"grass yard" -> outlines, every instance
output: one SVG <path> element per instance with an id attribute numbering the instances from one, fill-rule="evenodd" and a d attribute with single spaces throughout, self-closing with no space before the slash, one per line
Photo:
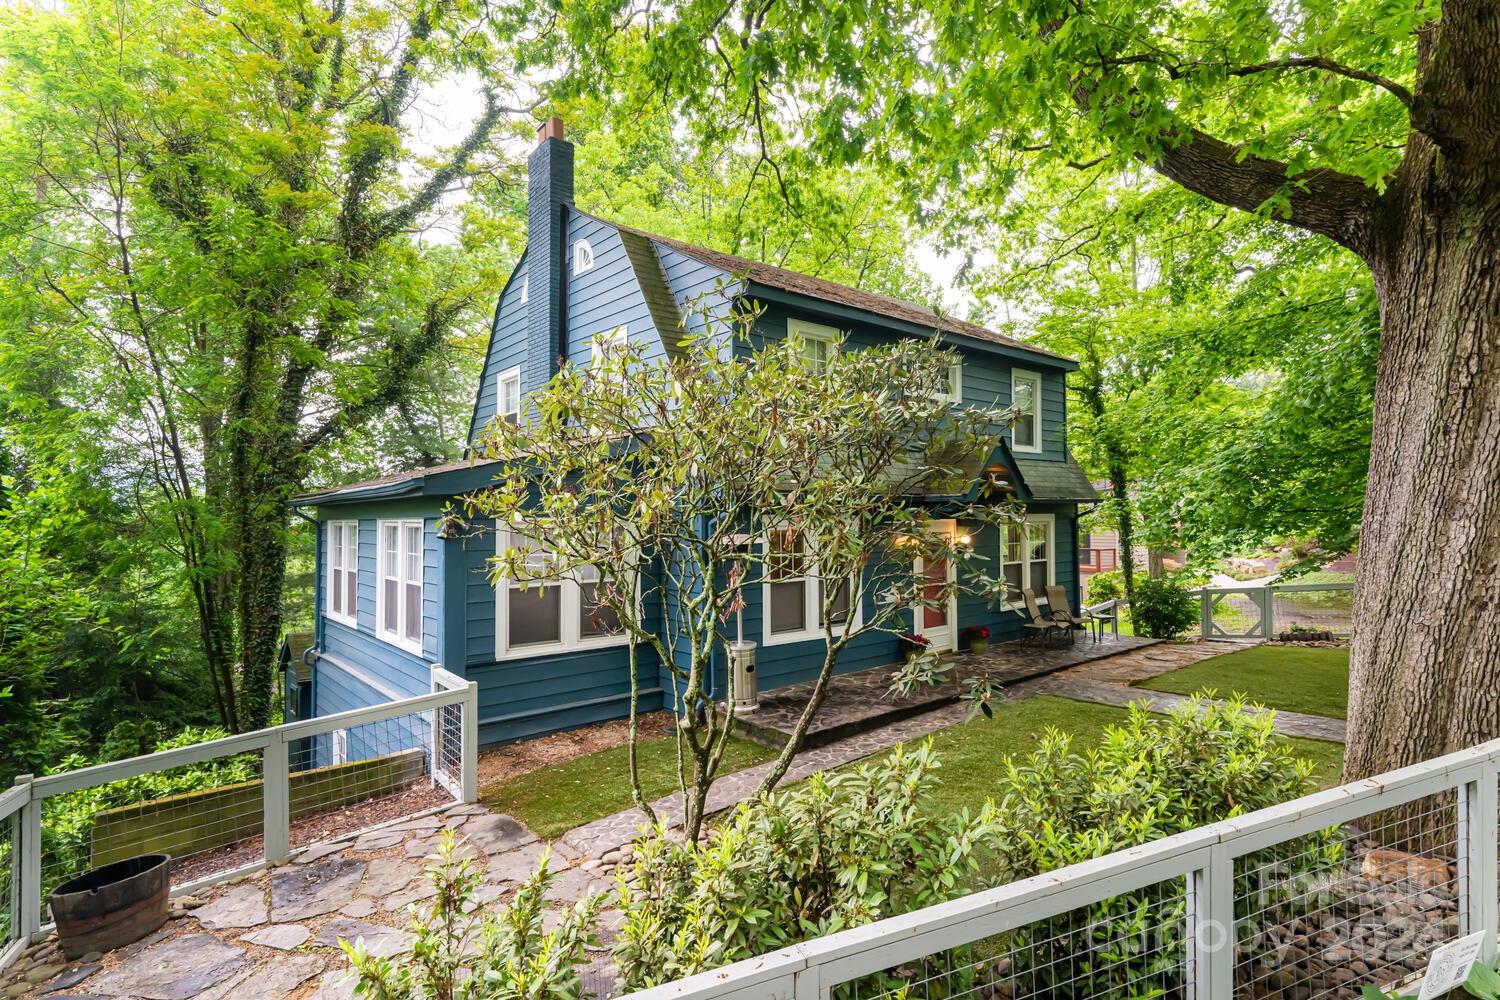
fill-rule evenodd
<path id="1" fill-rule="evenodd" d="M 623 746 L 600 751 L 494 783 L 480 790 L 481 801 L 492 810 L 511 814 L 542 838 L 553 838 L 577 826 L 631 807 L 632 802 L 628 774 L 627 749 Z M 669 739 L 655 739 L 641 744 L 639 759 L 642 788 L 648 800 L 677 791 L 675 743 Z M 775 755 L 771 749 L 733 737 L 725 753 L 721 775 L 772 759 Z"/>
<path id="2" fill-rule="evenodd" d="M 1262 645 L 1208 659 L 1139 683 L 1138 687 L 1187 695 L 1210 688 L 1222 696 L 1240 692 L 1252 701 L 1277 709 L 1341 719 L 1346 718 L 1350 652 L 1346 649 L 1277 645 Z"/>
<path id="3" fill-rule="evenodd" d="M 1074 750 L 1083 751 L 1097 744 L 1106 726 L 1123 722 L 1127 710 L 1052 696 L 1039 696 L 997 706 L 993 719 L 978 718 L 935 734 L 932 741 L 942 763 L 938 775 L 941 780 L 931 804 L 936 811 L 976 810 L 997 791 L 1001 758 L 1017 754 L 1030 754 L 1039 736 L 1050 727 L 1072 734 Z M 1340 744 L 1319 740 L 1288 738 L 1299 754 L 1315 763 L 1314 779 L 1320 788 L 1337 784 L 1342 766 L 1343 748 Z"/>

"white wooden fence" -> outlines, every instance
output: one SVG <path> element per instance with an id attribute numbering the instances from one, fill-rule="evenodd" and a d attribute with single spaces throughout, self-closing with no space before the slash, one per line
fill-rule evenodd
<path id="1" fill-rule="evenodd" d="M 1497 920 L 1497 782 L 1500 778 L 1500 745 L 1498 741 L 921 910 L 852 929 L 633 994 L 631 1000 L 817 1000 L 828 998 L 1000 997 L 1010 1000 L 1079 1000 L 1152 996 L 1206 1000 L 1349 997 L 1362 985 L 1415 981 L 1435 947 L 1472 932 L 1484 931 L 1483 957 L 1494 957 Z M 1424 913 L 1411 940 L 1393 948 L 1385 935 L 1407 911 Z M 1300 948 L 1282 933 L 1304 925 L 1322 928 Z M 1102 931 L 1125 926 L 1127 941 Z"/>
<path id="2" fill-rule="evenodd" d="M 1206 640 L 1272 639 L 1282 632 L 1298 628 L 1330 632 L 1337 637 L 1348 637 L 1352 628 L 1352 582 L 1333 583 L 1293 583 L 1247 586 L 1201 587 L 1190 591 L 1200 600 L 1200 637 Z"/>
<path id="3" fill-rule="evenodd" d="M 436 667 L 430 694 L 53 775 L 21 777 L 0 795 L 0 970 L 7 966 L 44 928 L 46 892 L 124 846 L 146 853 L 165 841 L 186 847 L 164 849 L 174 857 L 173 893 L 185 892 L 266 867 L 309 845 L 322 824 L 297 824 L 298 818 L 337 808 L 356 825 L 339 836 L 358 832 L 361 804 L 398 795 L 417 812 L 477 799 L 478 686 Z M 102 790 L 122 792 L 123 806 L 106 800 L 83 835 L 58 825 L 65 805 Z M 170 779 L 188 769 L 221 768 L 224 781 L 175 792 Z M 260 838 L 258 855 L 247 861 L 244 845 Z M 396 822 L 382 815 L 367 826 Z M 115 840 L 100 839 L 107 824 Z"/>

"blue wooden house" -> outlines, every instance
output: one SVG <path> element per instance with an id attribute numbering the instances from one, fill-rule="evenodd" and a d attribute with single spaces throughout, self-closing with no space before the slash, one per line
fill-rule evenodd
<path id="1" fill-rule="evenodd" d="M 941 646 L 962 648 L 965 628 L 987 624 L 998 642 L 1020 634 L 1019 588 L 1061 584 L 1078 607 L 1077 513 L 1095 492 L 1066 449 L 1065 379 L 1074 361 L 917 305 L 628 228 L 582 212 L 573 203 L 573 150 L 556 119 L 544 126 L 528 170 L 528 245 L 499 298 L 469 430 L 472 443 L 491 420 L 519 420 L 528 395 L 553 377 L 561 359 L 585 366 L 600 341 L 628 337 L 652 357 L 670 351 L 701 320 L 704 298 L 717 299 L 727 312 L 740 296 L 763 307 L 749 347 L 797 333 L 811 364 L 818 365 L 841 337 L 847 350 L 900 337 L 940 337 L 963 358 L 948 379 L 953 401 L 986 406 L 1019 406 L 1022 414 L 981 476 L 1026 503 L 1026 524 L 977 531 L 972 540 L 1011 583 L 1014 600 L 1001 607 L 960 595 L 944 610 L 915 609 L 913 627 Z M 494 479 L 495 463 L 463 461 L 320 491 L 298 498 L 318 522 L 316 636 L 293 701 L 298 715 L 322 715 L 428 692 L 435 665 L 480 684 L 480 742 L 491 744 L 623 716 L 627 712 L 628 672 L 624 639 L 589 609 L 590 579 L 578 579 L 530 592 L 491 582 L 486 563 L 508 540 L 494 529 L 455 531 L 443 516 L 452 501 Z M 758 674 L 762 690 L 811 679 L 822 657 L 813 586 L 787 579 L 747 588 L 746 637 L 760 643 Z M 898 660 L 895 638 L 871 633 L 845 654 L 840 669 L 857 670 Z M 646 684 L 642 710 L 657 708 L 670 676 L 660 670 L 658 685 Z M 938 580 L 948 567 L 923 567 Z"/>

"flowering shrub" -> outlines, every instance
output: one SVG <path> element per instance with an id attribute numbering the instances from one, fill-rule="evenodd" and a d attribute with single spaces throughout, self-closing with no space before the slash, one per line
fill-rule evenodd
<path id="1" fill-rule="evenodd" d="M 987 640 L 991 634 L 989 626 L 977 625 L 969 627 L 965 631 L 965 635 L 971 640 L 976 639 Z"/>

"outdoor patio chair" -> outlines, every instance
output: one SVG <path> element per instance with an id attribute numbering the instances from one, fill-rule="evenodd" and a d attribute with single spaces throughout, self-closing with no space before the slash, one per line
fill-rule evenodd
<path id="1" fill-rule="evenodd" d="M 1045 590 L 1049 604 L 1050 616 L 1066 633 L 1071 643 L 1079 631 L 1087 631 L 1089 625 L 1085 616 L 1074 615 L 1070 608 L 1064 589 L 1058 585 L 1048 585 Z"/>
<path id="2" fill-rule="evenodd" d="M 1055 620 L 1042 612 L 1033 589 L 1023 588 L 1021 592 L 1025 608 L 1025 615 L 1030 620 L 1023 623 L 1023 638 L 1037 640 L 1046 645 L 1053 634 L 1062 635 L 1066 632 Z"/>

